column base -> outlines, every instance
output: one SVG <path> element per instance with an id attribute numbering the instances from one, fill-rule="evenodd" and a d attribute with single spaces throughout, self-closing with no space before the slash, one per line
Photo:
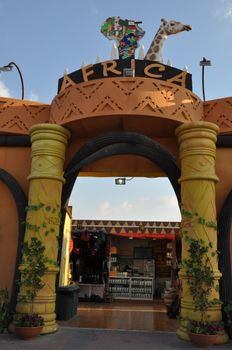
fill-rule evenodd
<path id="1" fill-rule="evenodd" d="M 41 333 L 43 335 L 54 333 L 58 330 L 58 324 L 56 322 L 50 323 L 46 323 L 45 321 L 45 324 Z"/>
<path id="2" fill-rule="evenodd" d="M 176 333 L 179 338 L 186 341 L 190 341 L 188 333 L 187 328 L 181 325 L 180 326 Z"/>

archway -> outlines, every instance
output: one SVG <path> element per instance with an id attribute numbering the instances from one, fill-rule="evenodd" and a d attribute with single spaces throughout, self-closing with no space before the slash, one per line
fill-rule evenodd
<path id="1" fill-rule="evenodd" d="M 77 176 L 82 167 L 97 160 L 114 155 L 121 155 L 126 154 L 143 156 L 157 165 L 167 176 L 175 192 L 179 204 L 180 202 L 180 186 L 178 182 L 180 175 L 180 170 L 174 158 L 171 153 L 167 151 L 164 147 L 147 136 L 132 132 L 115 132 L 109 133 L 94 138 L 86 144 L 76 153 L 67 167 L 64 176 L 66 180 L 62 192 L 62 202 L 61 206 L 62 210 L 62 221 L 60 233 L 60 246 L 62 246 L 62 237 L 64 226 L 65 215 L 66 211 L 65 207 L 70 196 Z M 177 244 L 178 255 L 181 255 L 181 243 L 178 239 Z M 59 254 L 59 261 L 60 259 L 61 251 Z"/>
<path id="2" fill-rule="evenodd" d="M 172 185 L 178 201 L 180 202 L 180 187 L 177 179 L 180 177 L 180 171 L 173 156 L 162 146 L 148 137 L 137 133 L 129 132 L 116 132 L 114 133 L 110 133 L 96 137 L 86 144 L 76 153 L 67 167 L 65 173 L 66 182 L 64 185 L 62 195 L 62 208 L 64 209 L 71 193 L 78 174 L 84 166 L 101 159 L 115 155 L 138 155 L 148 159 L 159 167 L 167 176 Z M 64 210 L 63 212 L 63 225 L 64 223 Z"/>

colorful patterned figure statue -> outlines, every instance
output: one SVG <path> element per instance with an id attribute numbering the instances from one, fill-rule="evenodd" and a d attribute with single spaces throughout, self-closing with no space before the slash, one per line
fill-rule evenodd
<path id="1" fill-rule="evenodd" d="M 138 46 L 138 41 L 144 36 L 145 32 L 142 28 L 137 25 L 142 22 L 137 22 L 133 20 L 126 20 L 128 19 L 123 20 L 118 16 L 116 17 L 111 17 L 107 18 L 105 22 L 102 24 L 101 29 L 102 34 L 110 40 L 116 40 L 119 52 L 119 59 L 129 59 L 134 58 L 134 54 L 135 50 Z"/>
<path id="2" fill-rule="evenodd" d="M 190 25 L 186 25 L 180 22 L 179 22 L 172 20 L 169 21 L 165 19 L 161 19 L 161 24 L 152 42 L 148 51 L 145 56 L 145 60 L 157 61 L 162 63 L 163 59 L 162 58 L 162 52 L 164 44 L 168 36 L 171 35 L 176 34 L 183 31 L 189 31 L 192 29 Z"/>

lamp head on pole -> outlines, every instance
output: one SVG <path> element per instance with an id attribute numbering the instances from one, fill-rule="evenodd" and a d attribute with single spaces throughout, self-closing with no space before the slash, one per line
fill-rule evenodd
<path id="1" fill-rule="evenodd" d="M 13 66 L 11 65 L 6 65 L 2 67 L 0 67 L 0 73 L 3 72 L 12 71 L 13 70 Z"/>
<path id="2" fill-rule="evenodd" d="M 210 60 L 207 60 L 204 56 L 203 58 L 200 62 L 200 66 L 211 66 L 212 65 Z"/>
<path id="3" fill-rule="evenodd" d="M 135 178 L 133 177 L 128 178 L 124 177 L 120 177 L 122 178 L 116 178 L 115 180 L 115 184 L 118 185 L 125 185 L 126 183 L 127 182 L 132 180 L 133 179 Z"/>
<path id="4" fill-rule="evenodd" d="M 116 178 L 115 180 L 115 184 L 118 185 L 125 185 L 126 183 L 126 178 L 124 177 L 120 178 Z"/>
<path id="5" fill-rule="evenodd" d="M 24 98 L 24 84 L 22 74 L 18 66 L 15 62 L 10 62 L 9 64 L 2 67 L 0 67 L 0 73 L 3 72 L 8 72 L 13 70 L 13 68 L 14 66 L 17 70 L 20 77 L 21 84 L 22 96 L 22 101 Z"/>

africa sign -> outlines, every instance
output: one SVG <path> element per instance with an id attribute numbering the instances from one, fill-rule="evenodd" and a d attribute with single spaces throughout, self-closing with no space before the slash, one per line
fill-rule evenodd
<path id="1" fill-rule="evenodd" d="M 104 78 L 116 77 L 124 76 L 128 76 L 128 68 L 130 76 L 144 77 L 163 80 L 172 83 L 179 85 L 188 89 L 192 91 L 192 79 L 191 75 L 185 71 L 180 70 L 158 62 L 143 60 L 138 60 L 132 59 L 130 60 L 117 60 L 105 61 L 100 63 L 87 65 L 78 70 L 74 72 L 69 74 L 68 77 L 73 82 L 77 84 L 83 82 Z M 60 78 L 58 82 L 58 93 L 61 89 L 62 84 L 64 78 Z"/>

